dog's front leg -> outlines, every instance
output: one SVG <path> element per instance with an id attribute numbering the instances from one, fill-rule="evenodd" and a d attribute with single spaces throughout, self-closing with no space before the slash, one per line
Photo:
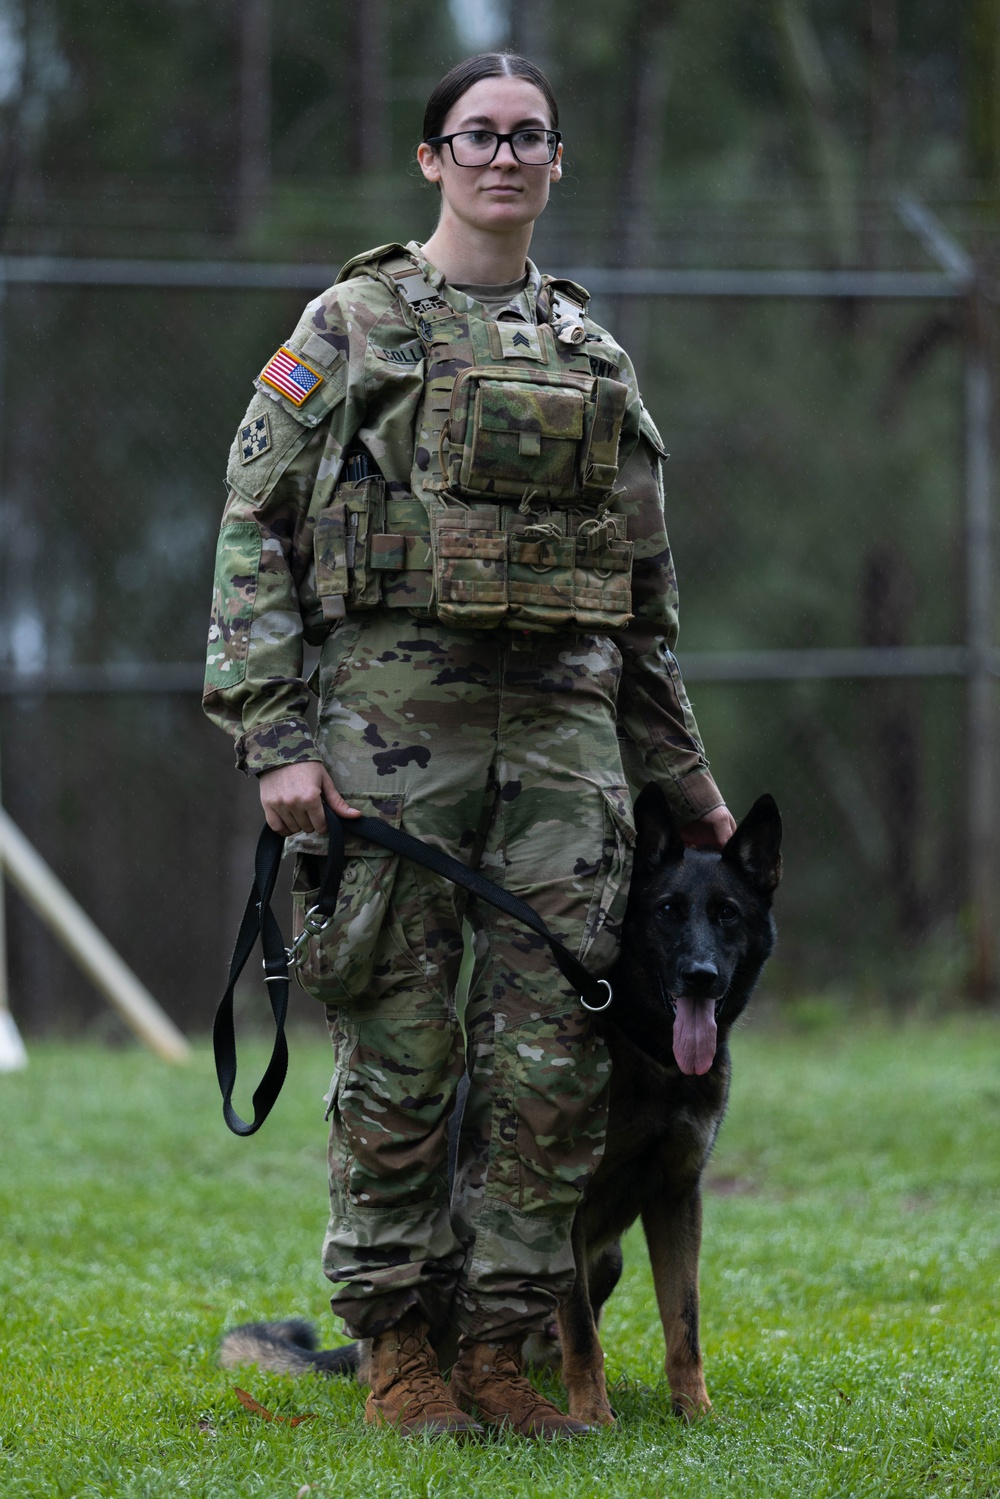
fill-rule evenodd
<path id="1" fill-rule="evenodd" d="M 665 1368 L 675 1411 L 690 1420 L 712 1408 L 704 1380 L 699 1338 L 699 1287 L 698 1274 L 702 1218 L 700 1186 L 696 1183 L 693 1189 L 677 1197 L 666 1198 L 647 1205 L 642 1216 L 666 1346 Z"/>
<path id="2" fill-rule="evenodd" d="M 608 1400 L 604 1367 L 604 1357 L 589 1296 L 586 1263 L 586 1251 L 579 1218 L 574 1227 L 573 1242 L 577 1271 L 573 1287 L 558 1307 L 557 1316 L 562 1352 L 562 1376 L 568 1396 L 569 1413 L 573 1418 L 595 1425 L 613 1425 L 615 1418 Z"/>

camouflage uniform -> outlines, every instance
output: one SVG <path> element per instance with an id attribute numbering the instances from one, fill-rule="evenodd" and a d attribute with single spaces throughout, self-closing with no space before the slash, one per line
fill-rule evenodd
<path id="1" fill-rule="evenodd" d="M 284 351 L 308 393 L 282 396 L 287 378 L 272 360 L 259 384 L 229 461 L 230 494 L 219 544 L 205 711 L 236 738 L 238 764 L 249 773 L 321 758 L 345 799 L 468 861 L 534 905 L 553 931 L 600 975 L 615 957 L 628 873 L 631 809 L 617 738 L 620 723 L 684 822 L 721 805 L 671 650 L 676 639 L 676 589 L 663 518 L 658 435 L 641 406 L 630 361 L 591 319 L 580 316 L 582 348 L 594 371 L 610 371 L 624 389 L 618 486 L 597 542 L 597 571 L 568 570 L 564 592 L 536 587 L 586 543 L 567 541 L 569 522 L 547 511 L 543 524 L 525 530 L 525 505 L 503 504 L 466 523 L 457 509 L 446 564 L 425 559 L 446 549 L 437 530 L 429 544 L 420 519 L 432 512 L 432 527 L 449 496 L 444 448 L 430 437 L 438 391 L 450 398 L 457 379 L 453 345 L 435 363 L 432 312 L 414 312 L 386 276 L 372 276 L 399 247 L 371 253 L 363 272 L 343 280 L 310 304 Z M 534 935 L 492 909 L 466 903 L 455 887 L 375 846 L 352 840 L 335 923 L 309 946 L 302 981 L 326 1005 L 336 1062 L 329 1100 L 331 1212 L 323 1268 L 341 1287 L 331 1302 L 353 1335 L 370 1336 L 418 1304 L 433 1323 L 452 1311 L 477 1340 L 510 1337 L 535 1327 L 549 1314 L 573 1276 L 569 1227 L 581 1192 L 602 1151 L 609 1061 L 589 1018 Z M 528 287 L 490 333 L 494 353 L 540 338 L 566 309 L 530 265 Z M 594 577 L 620 600 L 615 573 L 626 530 L 634 554 L 629 614 L 618 628 L 592 631 Z M 483 310 L 407 247 L 433 293 L 442 326 L 458 314 L 484 340 Z M 446 1130 L 459 1077 L 468 1065 L 473 1087 L 466 1109 L 454 1199 L 449 1203 Z M 296 931 L 316 881 L 320 839 L 298 837 Z M 377 509 L 368 482 L 343 483 L 344 455 L 359 438 L 382 472 Z M 467 916 L 475 934 L 465 1035 L 454 1005 Z M 500 628 L 455 627 L 496 596 L 522 601 Z M 312 688 L 320 697 L 315 734 L 302 678 L 302 641 L 323 646 Z M 508 576 L 496 556 L 528 558 Z M 562 626 L 553 599 L 577 612 Z M 530 462 L 539 441 L 519 439 Z"/>

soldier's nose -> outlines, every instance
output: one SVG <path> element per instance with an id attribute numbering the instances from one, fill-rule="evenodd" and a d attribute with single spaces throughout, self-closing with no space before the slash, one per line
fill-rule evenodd
<path id="1" fill-rule="evenodd" d="M 715 963 L 708 961 L 703 962 L 690 962 L 680 969 L 683 995 L 693 997 L 710 995 L 719 977 L 719 972 Z"/>

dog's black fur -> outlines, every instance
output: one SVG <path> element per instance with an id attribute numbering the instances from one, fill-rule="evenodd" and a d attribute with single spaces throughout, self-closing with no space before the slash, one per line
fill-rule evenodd
<path id="1" fill-rule="evenodd" d="M 649 784 L 635 803 L 637 838 L 620 958 L 610 977 L 615 1001 L 602 1024 L 613 1060 L 606 1153 L 586 1191 L 573 1227 L 578 1279 L 557 1314 L 558 1341 L 571 1415 L 593 1423 L 611 1423 L 596 1322 L 621 1273 L 621 1235 L 642 1217 L 666 1344 L 666 1371 L 675 1408 L 689 1417 L 708 1410 L 699 1343 L 698 1263 L 701 1231 L 701 1178 L 725 1111 L 730 1081 L 729 1032 L 748 1001 L 776 939 L 770 905 L 780 877 L 781 821 L 772 797 L 760 797 L 721 854 L 686 849 L 661 791 Z M 236 1328 L 223 1340 L 222 1361 L 228 1366 L 247 1361 L 282 1372 L 348 1373 L 359 1368 L 359 1345 L 316 1351 L 307 1323 L 273 1323 Z M 530 1338 L 525 1351 L 537 1360 L 557 1350 L 554 1328 L 548 1336 Z"/>
<path id="2" fill-rule="evenodd" d="M 621 1272 L 620 1235 L 642 1216 L 666 1346 L 666 1371 L 675 1408 L 689 1417 L 709 1409 L 699 1346 L 698 1264 L 701 1230 L 701 1179 L 726 1108 L 731 1074 L 728 1035 L 747 1004 L 776 938 L 770 904 L 780 878 L 781 817 L 771 796 L 760 797 L 721 854 L 687 850 L 658 788 L 648 785 L 636 803 L 637 842 L 620 958 L 613 974 L 614 1000 L 605 1032 L 613 1060 L 610 1109 L 605 1155 L 587 1189 L 573 1228 L 578 1280 L 557 1314 L 563 1373 L 574 1416 L 605 1424 L 613 1420 L 606 1393 L 596 1321 Z"/>

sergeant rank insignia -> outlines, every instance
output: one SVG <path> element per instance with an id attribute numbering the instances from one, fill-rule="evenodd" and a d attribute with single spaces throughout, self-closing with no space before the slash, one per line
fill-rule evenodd
<path id="1" fill-rule="evenodd" d="M 538 330 L 534 325 L 525 322 L 504 321 L 496 323 L 503 358 L 516 357 L 534 359 L 545 362 L 546 357 L 541 348 Z"/>
<path id="2" fill-rule="evenodd" d="M 282 346 L 261 372 L 260 379 L 283 395 L 297 407 L 301 407 L 323 381 L 324 377 L 288 348 Z"/>
<path id="3" fill-rule="evenodd" d="M 259 457 L 271 448 L 272 444 L 268 414 L 262 413 L 249 423 L 240 428 L 238 440 L 241 464 L 246 465 Z"/>

